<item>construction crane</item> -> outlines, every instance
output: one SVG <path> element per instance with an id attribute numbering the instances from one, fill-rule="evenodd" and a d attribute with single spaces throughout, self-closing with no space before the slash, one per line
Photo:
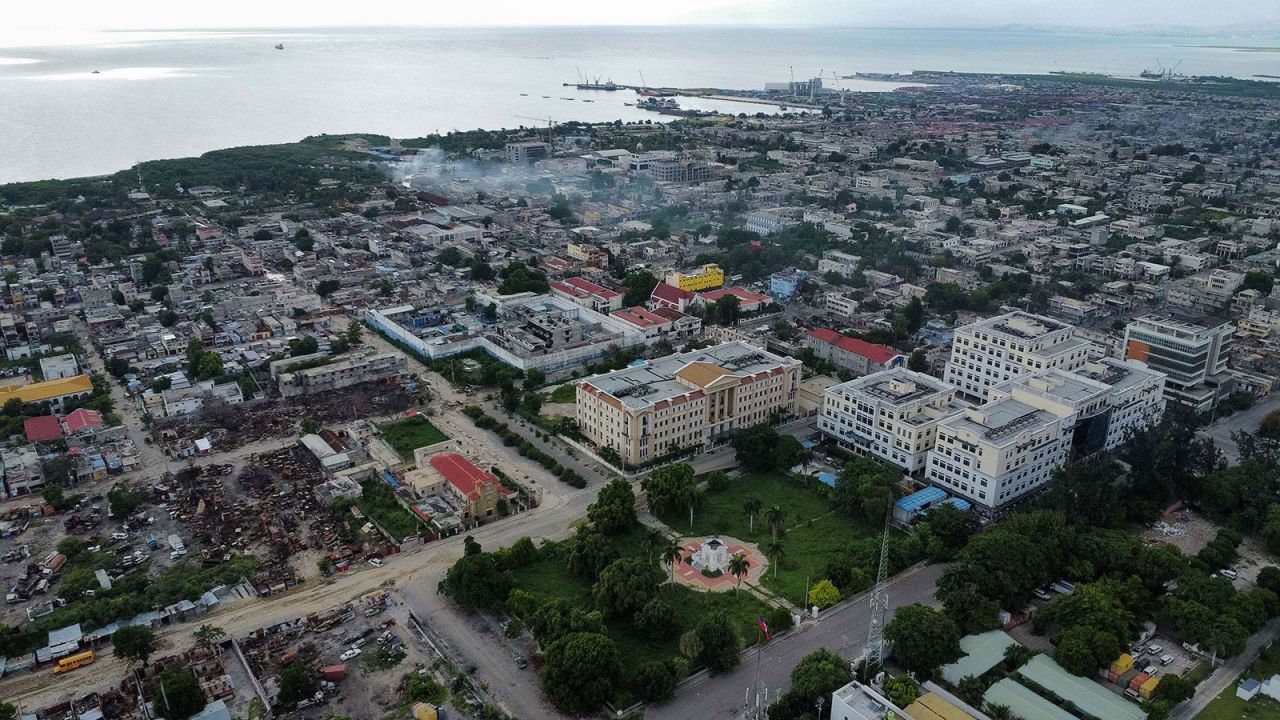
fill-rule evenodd
<path id="1" fill-rule="evenodd" d="M 516 118 L 535 121 L 539 123 L 543 122 L 547 123 L 547 143 L 550 145 L 554 145 L 553 129 L 555 125 L 560 124 L 549 117 L 545 118 L 537 118 L 526 116 L 521 116 L 517 115 Z"/>
<path id="2" fill-rule="evenodd" d="M 884 531 L 880 553 L 877 579 L 870 600 L 870 618 L 867 645 L 864 654 L 864 670 L 868 672 L 875 667 L 877 674 L 883 665 L 884 655 L 884 628 L 888 607 L 887 577 L 889 544 L 893 505 L 891 503 L 887 510 Z"/>
<path id="3" fill-rule="evenodd" d="M 845 91 L 840 84 L 840 79 L 838 73 L 833 70 L 833 80 L 835 88 L 840 92 L 840 102 L 842 106 L 845 105 L 846 98 Z"/>

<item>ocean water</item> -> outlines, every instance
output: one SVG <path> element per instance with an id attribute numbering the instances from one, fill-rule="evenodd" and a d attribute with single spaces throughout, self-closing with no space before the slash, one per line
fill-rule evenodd
<path id="1" fill-rule="evenodd" d="M 1143 69 L 1176 64 L 1182 74 L 1243 76 L 1280 75 L 1280 52 L 1245 52 L 1228 46 L 1280 47 L 1280 40 L 1072 34 L 1028 31 L 868 29 L 652 28 L 480 29 L 377 28 L 371 29 L 103 33 L 76 39 L 75 44 L 22 47 L 21 40 L 0 45 L 0 182 L 109 173 L 143 160 L 192 155 L 221 147 L 291 141 L 317 133 L 375 132 L 404 138 L 463 129 L 545 125 L 546 119 L 591 121 L 661 119 L 656 115 L 624 105 L 637 99 L 632 91 L 594 92 L 561 87 L 582 75 L 627 84 L 656 86 L 750 88 L 823 74 L 833 86 L 832 73 L 946 70 L 981 72 L 1090 71 L 1134 75 Z M 768 106 L 706 100 L 681 100 L 684 106 L 735 112 L 769 110 Z M 841 88 L 881 92 L 896 86 L 863 80 L 840 80 Z"/>

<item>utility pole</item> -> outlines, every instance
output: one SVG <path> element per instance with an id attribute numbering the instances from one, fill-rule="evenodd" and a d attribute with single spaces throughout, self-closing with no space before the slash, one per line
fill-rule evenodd
<path id="1" fill-rule="evenodd" d="M 877 580 L 870 598 L 870 619 L 867 646 L 866 645 L 864 669 L 878 668 L 883 665 L 884 647 L 884 627 L 888 606 L 887 579 L 890 522 L 892 517 L 892 503 L 887 510 L 879 561 Z"/>

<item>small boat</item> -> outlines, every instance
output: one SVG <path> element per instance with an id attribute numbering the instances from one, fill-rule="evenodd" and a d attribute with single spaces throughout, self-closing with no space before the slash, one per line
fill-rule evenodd
<path id="1" fill-rule="evenodd" d="M 273 47 L 277 50 L 282 50 L 285 48 L 284 47 L 283 43 L 278 43 Z"/>
<path id="2" fill-rule="evenodd" d="M 90 74 L 100 74 L 100 72 L 99 70 L 95 70 Z"/>
<path id="3" fill-rule="evenodd" d="M 520 93 L 520 96 L 528 96 L 528 94 L 526 93 Z"/>
<path id="4" fill-rule="evenodd" d="M 546 95 L 542 96 L 543 99 L 550 99 L 550 96 L 544 96 Z"/>
<path id="5" fill-rule="evenodd" d="M 584 99 L 580 101 L 588 103 L 594 102 L 593 100 L 589 99 Z"/>

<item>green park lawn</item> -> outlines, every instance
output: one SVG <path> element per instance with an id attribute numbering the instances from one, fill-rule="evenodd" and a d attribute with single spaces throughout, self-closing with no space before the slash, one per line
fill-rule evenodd
<path id="1" fill-rule="evenodd" d="M 736 620 L 744 645 L 753 644 L 757 640 L 758 618 L 768 613 L 769 607 L 747 591 L 717 593 L 699 592 L 684 586 L 664 583 L 659 592 L 677 610 L 670 621 L 680 629 L 667 638 L 655 639 L 639 633 L 627 619 L 613 619 L 606 623 L 611 638 L 615 641 L 624 665 L 624 677 L 630 677 L 639 666 L 648 661 L 668 659 L 679 655 L 678 635 L 694 626 L 702 616 L 715 611 L 723 611 Z M 559 598 L 588 610 L 593 609 L 591 590 L 592 583 L 571 573 L 567 564 L 567 545 L 562 553 L 545 545 L 537 562 L 512 571 L 514 585 L 544 602 Z M 643 529 L 639 527 L 617 540 L 621 556 L 646 555 Z M 619 703 L 628 704 L 631 698 L 618 698 Z"/>
<path id="2" fill-rule="evenodd" d="M 419 415 L 378 426 L 385 440 L 406 462 L 412 462 L 415 449 L 446 440 L 447 436 L 430 422 L 426 417 Z"/>
<path id="3" fill-rule="evenodd" d="M 1260 694 L 1248 703 L 1235 695 L 1236 686 L 1232 685 L 1225 690 L 1196 716 L 1195 720 L 1280 720 L 1280 703 Z"/>
<path id="4" fill-rule="evenodd" d="M 697 537 L 723 535 L 757 544 L 763 550 L 770 538 L 768 523 L 764 518 L 764 510 L 776 505 L 787 511 L 783 541 L 784 558 L 776 571 L 771 567 L 762 579 L 763 586 L 794 604 L 801 605 L 807 582 L 816 583 L 823 578 L 828 559 L 844 550 L 852 541 L 877 538 L 880 532 L 831 509 L 813 480 L 806 486 L 779 473 L 760 473 L 734 478 L 731 486 L 723 490 L 707 493 L 705 506 L 695 512 L 691 529 L 687 510 L 659 515 L 660 519 L 680 535 Z M 754 497 L 761 501 L 763 508 L 752 524 L 743 509 L 747 500 Z"/>

